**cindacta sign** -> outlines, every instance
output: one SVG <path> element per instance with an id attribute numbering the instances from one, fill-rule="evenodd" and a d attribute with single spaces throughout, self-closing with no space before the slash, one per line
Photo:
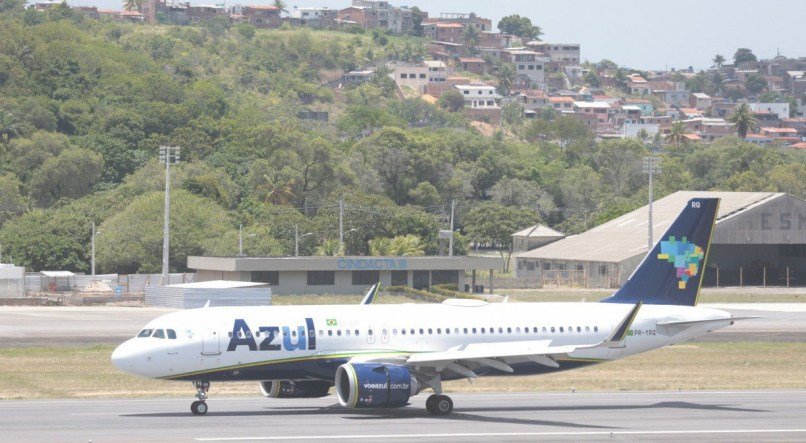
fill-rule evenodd
<path id="1" fill-rule="evenodd" d="M 337 264 L 338 270 L 407 270 L 407 259 L 403 258 L 399 259 L 381 258 L 363 258 L 359 259 L 353 258 L 343 258 L 338 260 Z"/>

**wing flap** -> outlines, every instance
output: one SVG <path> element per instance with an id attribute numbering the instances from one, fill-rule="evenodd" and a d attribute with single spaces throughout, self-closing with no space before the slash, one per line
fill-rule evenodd
<path id="1" fill-rule="evenodd" d="M 418 353 L 413 354 L 407 359 L 407 364 L 424 366 L 429 365 L 437 366 L 441 363 L 463 360 L 470 360 L 479 361 L 485 359 L 491 359 L 517 357 L 524 357 L 553 355 L 570 353 L 577 349 L 590 346 L 594 344 L 552 346 L 550 340 L 489 343 L 476 343 L 455 347 L 445 351 Z"/>

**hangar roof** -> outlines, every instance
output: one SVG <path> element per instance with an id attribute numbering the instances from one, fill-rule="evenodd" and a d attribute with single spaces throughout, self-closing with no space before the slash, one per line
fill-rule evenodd
<path id="1" fill-rule="evenodd" d="M 516 255 L 519 258 L 562 260 L 594 262 L 619 262 L 647 252 L 648 205 L 577 235 L 571 236 L 545 246 Z M 721 199 L 717 220 L 717 224 L 740 214 L 750 209 L 786 195 L 782 193 L 756 192 L 726 192 L 680 191 L 653 202 L 653 233 L 656 240 L 673 222 L 691 198 L 702 197 L 717 197 Z"/>

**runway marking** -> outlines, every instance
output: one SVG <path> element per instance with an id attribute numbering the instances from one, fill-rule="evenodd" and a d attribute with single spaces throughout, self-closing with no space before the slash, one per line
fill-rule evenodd
<path id="1" fill-rule="evenodd" d="M 489 433 L 442 433 L 420 434 L 384 434 L 362 435 L 325 435 L 293 436 L 249 437 L 225 437 L 219 438 L 213 437 L 195 438 L 196 441 L 265 441 L 288 440 L 339 440 L 399 438 L 466 438 L 489 437 L 508 437 L 571 436 L 637 436 L 644 435 L 648 436 L 657 435 L 738 434 L 764 434 L 787 433 L 806 433 L 806 429 L 756 429 L 752 430 L 679 430 L 657 431 L 606 431 L 552 432 L 511 432 Z"/>

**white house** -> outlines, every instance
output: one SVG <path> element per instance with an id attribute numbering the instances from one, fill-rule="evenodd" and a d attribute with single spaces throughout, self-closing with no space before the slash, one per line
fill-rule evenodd
<path id="1" fill-rule="evenodd" d="M 465 101 L 465 106 L 472 109 L 479 109 L 488 108 L 492 109 L 499 108 L 498 101 L 502 97 L 496 93 L 495 87 L 486 85 L 457 85 L 454 87 L 463 94 Z"/>
<path id="2" fill-rule="evenodd" d="M 763 111 L 777 114 L 779 119 L 789 118 L 790 114 L 790 108 L 789 103 L 749 103 L 750 111 L 756 112 Z"/>

